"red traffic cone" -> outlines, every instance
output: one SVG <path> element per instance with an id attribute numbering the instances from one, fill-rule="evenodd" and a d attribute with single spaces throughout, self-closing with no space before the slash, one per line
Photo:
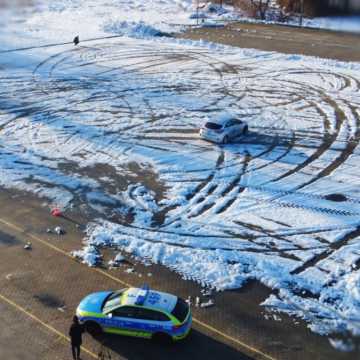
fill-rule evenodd
<path id="1" fill-rule="evenodd" d="M 59 208 L 55 208 L 51 210 L 51 215 L 57 217 L 61 216 L 62 214 L 60 209 Z"/>

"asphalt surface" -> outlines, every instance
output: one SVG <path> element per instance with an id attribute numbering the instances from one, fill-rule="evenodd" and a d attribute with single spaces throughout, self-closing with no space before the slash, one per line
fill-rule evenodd
<path id="1" fill-rule="evenodd" d="M 344 61 L 360 61 L 360 49 L 359 34 L 312 29 L 275 25 L 252 24 L 242 23 L 233 23 L 223 27 L 206 27 L 190 29 L 184 33 L 179 35 L 179 37 L 197 40 L 201 39 L 233 46 L 248 48 L 252 48 L 267 51 L 274 51 L 289 54 L 300 54 Z"/>

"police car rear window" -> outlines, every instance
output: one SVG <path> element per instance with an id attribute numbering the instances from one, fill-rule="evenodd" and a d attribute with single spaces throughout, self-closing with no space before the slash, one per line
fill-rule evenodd
<path id="1" fill-rule="evenodd" d="M 181 322 L 183 322 L 185 319 L 187 315 L 189 310 L 188 305 L 185 301 L 179 298 L 178 298 L 177 302 L 175 306 L 175 307 L 171 313 L 173 315 Z"/>

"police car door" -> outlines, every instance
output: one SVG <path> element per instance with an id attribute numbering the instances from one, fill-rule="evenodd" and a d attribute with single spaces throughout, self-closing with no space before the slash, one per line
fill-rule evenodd
<path id="1" fill-rule="evenodd" d="M 122 306 L 112 311 L 111 322 L 111 327 L 110 332 L 119 333 L 125 335 L 137 336 L 141 336 L 139 333 L 140 328 L 139 327 L 138 321 L 136 318 L 136 308 L 133 306 Z"/>
<path id="2" fill-rule="evenodd" d="M 136 317 L 141 323 L 140 327 L 142 328 L 140 336 L 145 337 L 151 337 L 155 333 L 159 332 L 166 333 L 171 333 L 172 329 L 172 323 L 170 319 L 166 314 L 156 310 L 145 308 L 138 307 Z"/>

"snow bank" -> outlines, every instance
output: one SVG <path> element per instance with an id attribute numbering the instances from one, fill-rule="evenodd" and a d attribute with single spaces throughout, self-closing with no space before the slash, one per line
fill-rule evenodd
<path id="1" fill-rule="evenodd" d="M 155 36 L 162 36 L 165 34 L 150 25 L 148 25 L 143 22 L 138 23 L 125 21 L 115 21 L 111 20 L 103 26 L 104 31 L 109 33 L 122 35 L 137 38 L 145 38 Z"/>
<path id="2" fill-rule="evenodd" d="M 304 25 L 310 27 L 325 29 L 337 31 L 353 32 L 360 33 L 360 16 L 344 16 L 342 17 L 328 17 L 322 18 L 304 19 Z"/>

